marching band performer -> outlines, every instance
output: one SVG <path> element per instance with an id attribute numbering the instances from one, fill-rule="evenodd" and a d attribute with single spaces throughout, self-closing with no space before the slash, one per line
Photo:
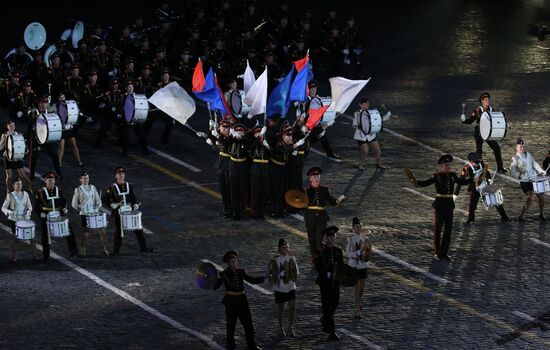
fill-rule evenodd
<path id="1" fill-rule="evenodd" d="M 293 263 L 296 268 L 296 275 L 300 274 L 296 263 L 295 257 L 289 254 L 289 245 L 285 238 L 280 238 L 278 244 L 278 252 L 279 254 L 275 259 L 280 272 L 277 277 L 277 281 L 273 287 L 275 298 L 275 302 L 277 305 L 279 328 L 280 335 L 284 338 L 287 334 L 295 338 L 295 334 L 293 330 L 293 325 L 296 313 L 295 298 L 296 282 L 289 279 L 288 283 L 284 283 L 284 278 L 290 276 L 285 276 L 285 264 Z M 283 324 L 284 309 L 285 303 L 288 303 L 289 309 L 289 323 L 286 333 Z"/>
<path id="2" fill-rule="evenodd" d="M 100 148 L 107 133 L 110 129 L 113 122 L 115 122 L 120 129 L 119 123 L 123 113 L 122 109 L 123 103 L 123 94 L 119 87 L 119 80 L 115 78 L 111 80 L 109 91 L 108 90 L 104 93 L 98 108 L 101 110 L 100 128 L 95 141 L 94 148 Z"/>
<path id="3" fill-rule="evenodd" d="M 463 179 L 468 178 L 472 179 L 468 187 L 468 192 L 470 193 L 468 217 L 466 223 L 469 224 L 475 221 L 475 212 L 477 208 L 477 205 L 482 194 L 480 191 L 485 188 L 480 186 L 483 182 L 487 182 L 487 186 L 491 184 L 492 178 L 487 165 L 482 161 L 481 157 L 482 156 L 475 152 L 468 153 L 468 163 L 462 168 L 461 175 Z M 508 222 L 509 220 L 504 208 L 502 205 L 497 205 L 496 208 L 501 217 L 501 222 Z M 458 184 L 453 194 L 458 195 L 462 184 Z"/>
<path id="4" fill-rule="evenodd" d="M 367 245 L 370 252 L 371 243 L 368 238 L 363 235 L 364 231 L 361 221 L 356 216 L 352 220 L 353 235 L 348 237 L 347 240 L 346 250 L 347 264 L 353 268 L 356 274 L 357 281 L 354 287 L 355 315 L 358 318 L 362 318 L 363 303 L 362 299 L 364 292 L 365 282 L 367 275 L 368 262 L 361 259 L 363 252 L 364 246 Z"/>
<path id="5" fill-rule="evenodd" d="M 318 167 L 314 167 L 308 170 L 307 175 L 309 178 L 310 186 L 305 190 L 308 197 L 308 205 L 304 216 L 311 256 L 315 260 L 322 248 L 322 240 L 325 233 L 329 217 L 326 208 L 327 205 L 336 206 L 346 197 L 342 195 L 336 199 L 331 195 L 327 187 L 320 185 L 320 181 L 322 170 Z"/>
<path id="6" fill-rule="evenodd" d="M 233 128 L 233 137 L 228 150 L 230 155 L 229 170 L 229 175 L 231 194 L 231 198 L 233 213 L 233 220 L 245 219 L 245 206 L 248 181 L 248 155 L 249 141 L 246 137 L 247 128 L 242 124 L 236 124 Z"/>
<path id="7" fill-rule="evenodd" d="M 475 120 L 476 124 L 474 134 L 475 141 L 476 145 L 476 153 L 483 155 L 482 148 L 484 140 L 481 136 L 480 129 L 480 124 L 479 126 L 481 115 L 485 112 L 491 112 L 492 108 L 490 105 L 490 94 L 487 92 L 480 94 L 479 101 L 481 105 L 471 112 L 470 116 L 467 119 L 464 115 L 461 117 L 462 123 L 467 124 L 472 124 Z M 494 152 L 495 157 L 497 164 L 497 173 L 506 173 L 507 171 L 504 167 L 501 154 L 501 150 L 499 145 L 496 141 L 489 140 L 485 141 Z"/>
<path id="8" fill-rule="evenodd" d="M 31 193 L 33 192 L 32 185 L 30 180 L 24 170 L 23 163 L 22 161 L 12 161 L 8 159 L 7 152 L 7 141 L 9 135 L 20 135 L 20 133 L 15 130 L 15 122 L 12 120 L 8 120 L 6 123 L 6 131 L 1 135 L 0 142 L 0 151 L 4 151 L 4 161 L 6 173 L 6 184 L 8 192 L 14 190 L 12 185 L 14 177 L 13 171 L 15 170 L 21 179 L 24 179 Z"/>
<path id="9" fill-rule="evenodd" d="M 549 150 L 543 162 L 543 167 L 548 173 L 548 170 L 550 166 L 550 150 Z"/>
<path id="10" fill-rule="evenodd" d="M 102 205 L 100 196 L 96 188 L 93 184 L 90 184 L 90 178 L 87 172 L 81 173 L 79 178 L 81 185 L 75 189 L 72 200 L 71 205 L 74 209 L 78 211 L 80 216 L 83 233 L 81 244 L 81 255 L 85 257 L 86 256 L 87 244 L 91 230 L 88 227 L 86 216 L 92 214 L 97 214 Z M 98 230 L 105 255 L 109 257 L 109 252 L 106 245 L 106 233 L 104 227 Z"/>
<path id="11" fill-rule="evenodd" d="M 225 306 L 226 324 L 226 349 L 233 350 L 236 348 L 234 336 L 237 318 L 240 320 L 244 328 L 248 349 L 261 349 L 256 344 L 254 337 L 254 329 L 250 310 L 247 298 L 244 291 L 244 281 L 254 284 L 260 284 L 264 282 L 264 277 L 252 277 L 243 269 L 237 268 L 237 260 L 238 254 L 234 251 L 227 251 L 223 257 L 223 262 L 229 266 L 219 274 L 218 279 L 213 288 L 214 290 L 219 289 L 223 283 L 225 287 L 225 294 L 222 302 Z"/>
<path id="12" fill-rule="evenodd" d="M 266 126 L 257 125 L 253 130 L 253 136 L 250 147 L 250 157 L 252 158 L 251 173 L 251 199 L 254 218 L 261 220 L 265 220 L 264 214 L 269 192 L 269 154 L 270 146 L 265 138 Z"/>
<path id="13" fill-rule="evenodd" d="M 19 240 L 16 235 L 16 222 L 20 220 L 30 220 L 32 209 L 32 205 L 28 193 L 22 190 L 22 182 L 21 178 L 16 178 L 13 183 L 14 190 L 7 194 L 6 198 L 2 206 L 2 212 L 8 217 L 13 236 L 12 245 L 12 256 L 10 260 L 12 262 L 17 262 L 17 245 Z M 35 238 L 30 240 L 32 256 L 34 261 L 38 260 L 37 255 Z"/>
<path id="14" fill-rule="evenodd" d="M 216 129 L 216 123 L 214 120 L 210 120 L 210 132 L 213 138 L 214 139 L 208 138 L 206 140 L 209 145 L 215 145 L 218 151 L 218 157 L 216 162 L 216 166 L 223 206 L 224 208 L 222 214 L 225 218 L 230 219 L 233 215 L 233 211 L 231 197 L 231 189 L 229 177 L 229 167 L 231 155 L 229 153 L 231 124 L 229 119 L 222 119 L 219 124 L 219 133 Z"/>
<path id="15" fill-rule="evenodd" d="M 451 258 L 448 254 L 451 238 L 453 223 L 453 212 L 455 207 L 454 200 L 454 188 L 455 184 L 459 184 L 466 185 L 472 180 L 468 177 L 460 178 L 452 171 L 451 164 L 453 157 L 449 154 L 445 154 L 439 158 L 440 172 L 432 174 L 432 177 L 426 180 L 417 180 L 413 173 L 408 169 L 404 170 L 407 176 L 415 187 L 426 187 L 434 183 L 437 194 L 436 198 L 432 205 L 435 210 L 434 253 L 434 260 L 444 259 L 450 262 Z M 445 226 L 444 232 L 441 238 L 441 233 L 444 222 Z"/>
<path id="16" fill-rule="evenodd" d="M 358 170 L 365 171 L 365 164 L 368 156 L 369 148 L 373 153 L 377 163 L 376 168 L 382 170 L 386 168 L 381 165 L 381 151 L 379 143 L 377 140 L 377 133 L 365 133 L 364 126 L 370 124 L 370 120 L 368 120 L 368 115 L 362 115 L 363 110 L 368 112 L 369 106 L 369 100 L 364 96 L 360 101 L 360 109 L 354 113 L 354 118 L 352 126 L 356 129 L 354 137 L 358 144 L 360 152 L 360 162 L 359 160 Z"/>
<path id="17" fill-rule="evenodd" d="M 76 135 L 77 129 L 76 125 L 66 123 L 63 127 L 62 138 L 59 142 L 58 147 L 58 157 L 60 165 L 61 165 L 63 159 L 65 148 L 65 140 L 72 149 L 72 150 L 77 162 L 78 167 L 83 167 L 83 164 L 81 160 L 80 155 L 79 149 L 76 140 Z M 66 103 L 65 94 L 61 91 L 58 97 L 58 104 Z M 83 121 L 83 118 L 79 118 L 81 122 Z"/>
<path id="18" fill-rule="evenodd" d="M 326 243 L 320 251 L 320 258 L 316 259 L 316 263 L 318 274 L 316 281 L 320 288 L 323 315 L 321 321 L 323 326 L 322 330 L 329 334 L 328 341 L 339 341 L 339 336 L 336 330 L 334 319 L 334 315 L 339 303 L 339 283 L 335 278 L 336 269 L 338 264 L 343 264 L 343 252 L 341 248 L 335 245 L 335 240 L 338 227 L 334 226 L 329 226 L 324 232 Z"/>
<path id="19" fill-rule="evenodd" d="M 532 180 L 539 173 L 544 174 L 545 170 L 536 162 L 530 153 L 525 150 L 525 143 L 521 138 L 517 138 L 516 153 L 512 158 L 510 169 L 511 176 L 519 180 L 522 189 L 525 195 L 525 202 L 522 208 L 518 221 L 523 222 L 525 221 L 524 217 L 532 202 L 534 194 Z M 539 205 L 539 220 L 546 223 L 546 219 L 544 216 L 544 193 L 536 193 L 536 197 Z"/>
<path id="20" fill-rule="evenodd" d="M 120 115 L 120 128 L 119 137 L 120 143 L 122 150 L 122 155 L 127 155 L 128 151 L 128 131 L 131 127 L 135 133 L 138 139 L 138 141 L 142 149 L 142 154 L 147 155 L 149 154 L 147 142 L 146 137 L 141 124 L 133 122 L 128 122 L 124 116 L 124 111 L 121 117 Z M 134 98 L 135 94 L 133 81 L 129 80 L 126 83 L 126 92 L 123 98 L 123 103 L 127 97 Z M 123 108 L 127 108 L 125 102 Z"/>
<path id="21" fill-rule="evenodd" d="M 133 185 L 125 181 L 126 169 L 124 166 L 118 166 L 113 171 L 116 181 L 108 188 L 103 196 L 102 201 L 112 209 L 111 216 L 115 218 L 116 231 L 114 237 L 114 247 L 111 255 L 119 255 L 122 241 L 122 227 L 120 213 L 126 211 L 138 210 L 139 206 L 134 191 Z M 142 253 L 152 252 L 155 250 L 147 247 L 145 236 L 143 229 L 138 229 L 134 231 Z"/>
<path id="22" fill-rule="evenodd" d="M 67 208 L 67 202 L 61 189 L 55 185 L 55 181 L 57 174 L 53 171 L 48 171 L 43 176 L 46 187 L 41 188 L 36 195 L 36 202 L 35 204 L 36 212 L 40 218 L 40 223 L 43 251 L 43 256 L 44 260 L 48 259 L 50 255 L 50 239 L 47 227 L 47 215 L 53 211 L 56 211 L 66 215 L 68 211 Z M 67 244 L 70 253 L 70 257 L 78 257 L 78 250 L 74 232 L 69 226 L 70 235 L 66 237 Z"/>

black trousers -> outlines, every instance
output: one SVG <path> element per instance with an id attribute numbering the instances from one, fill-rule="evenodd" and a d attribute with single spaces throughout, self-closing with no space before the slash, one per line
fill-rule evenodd
<path id="1" fill-rule="evenodd" d="M 41 218 L 40 220 L 43 255 L 43 259 L 48 259 L 50 255 L 50 248 L 49 237 L 47 229 L 47 220 Z M 69 226 L 70 235 L 66 237 L 69 252 L 72 254 L 78 254 L 78 249 L 73 230 L 70 223 Z"/>
<path id="2" fill-rule="evenodd" d="M 165 125 L 162 136 L 162 141 L 167 142 L 173 129 L 175 124 L 175 120 L 165 113 L 157 110 L 150 113 L 148 117 L 143 126 L 144 132 L 147 136 L 149 134 L 152 127 L 155 122 L 159 120 L 163 121 Z"/>
<path id="3" fill-rule="evenodd" d="M 307 209 L 304 217 L 305 221 L 308 238 L 310 252 L 312 257 L 317 256 L 321 250 L 321 246 L 324 233 L 325 228 L 326 229 L 329 218 L 325 210 L 319 210 Z"/>
<path id="4" fill-rule="evenodd" d="M 223 214 L 227 216 L 232 216 L 233 213 L 231 201 L 231 190 L 229 176 L 229 168 L 218 169 L 218 178 L 220 189 L 224 210 Z"/>
<path id="5" fill-rule="evenodd" d="M 229 350 L 235 349 L 235 340 L 234 338 L 236 323 L 238 319 L 243 326 L 248 347 L 253 349 L 256 345 L 254 338 L 254 329 L 250 309 L 246 295 L 243 294 L 238 296 L 224 295 L 223 304 L 225 305 L 226 323 L 226 348 Z"/>
<path id="6" fill-rule="evenodd" d="M 322 276 L 319 280 L 320 293 L 321 293 L 322 310 L 323 318 L 322 316 L 323 330 L 329 333 L 335 332 L 335 328 L 334 315 L 337 308 L 339 304 L 339 284 L 332 279 L 328 279 L 326 276 Z M 326 272 L 324 271 L 321 273 L 326 274 Z"/>
<path id="7" fill-rule="evenodd" d="M 248 162 L 233 162 L 233 160 L 230 164 L 229 177 L 230 182 L 231 202 L 231 207 L 232 207 L 234 216 L 240 218 L 244 218 L 245 211 L 246 199 L 248 180 Z"/>
<path id="8" fill-rule="evenodd" d="M 334 153 L 330 145 L 327 135 L 326 130 L 324 135 L 320 138 L 318 138 L 318 135 L 323 131 L 321 127 L 320 126 L 316 126 L 312 131 L 311 135 L 310 136 L 311 143 L 313 143 L 317 141 L 318 140 L 321 144 L 321 145 L 327 156 L 332 157 L 334 156 Z"/>
<path id="9" fill-rule="evenodd" d="M 478 203 L 481 197 L 481 194 L 477 191 L 475 190 L 470 192 L 469 210 L 468 215 L 468 220 L 470 221 L 474 221 L 475 219 L 475 212 L 477 208 Z M 496 207 L 496 208 L 502 219 L 506 219 L 508 218 L 506 213 L 502 205 L 500 205 Z"/>
<path id="10" fill-rule="evenodd" d="M 100 128 L 96 137 L 95 144 L 96 148 L 101 146 L 105 138 L 108 131 L 110 131 L 112 125 L 115 124 L 120 129 L 120 120 L 115 117 L 111 112 L 105 112 L 100 115 Z"/>
<path id="11" fill-rule="evenodd" d="M 111 216 L 115 218 L 115 222 L 116 230 L 114 236 L 114 246 L 113 250 L 115 253 L 119 253 L 121 247 L 122 239 L 122 228 L 120 215 L 117 210 L 113 210 Z M 142 229 L 134 230 L 135 235 L 141 250 L 146 250 L 146 242 L 145 235 Z"/>
<path id="12" fill-rule="evenodd" d="M 447 255 L 449 249 L 453 224 L 453 217 L 454 209 L 449 207 L 447 208 L 435 208 L 435 220 L 434 227 L 435 225 L 434 236 L 434 248 L 435 254 L 439 257 L 443 257 Z M 441 234 L 443 227 L 444 224 L 444 228 L 443 237 Z"/>
<path id="13" fill-rule="evenodd" d="M 275 216 L 284 216 L 285 206 L 284 196 L 285 192 L 285 166 L 272 163 L 269 164 L 270 179 L 270 183 L 271 187 L 270 196 Z"/>
<path id="14" fill-rule="evenodd" d="M 305 160 L 303 155 L 296 155 L 298 156 L 289 155 L 288 161 L 286 165 L 287 181 L 287 190 L 303 190 L 303 169 Z"/>
<path id="15" fill-rule="evenodd" d="M 501 150 L 499 144 L 495 141 L 485 141 L 481 136 L 479 126 L 475 127 L 474 135 L 476 146 L 476 152 L 482 155 L 482 150 L 483 142 L 486 142 L 493 151 L 494 153 L 498 169 L 504 169 L 504 167 L 501 154 Z"/>
<path id="16" fill-rule="evenodd" d="M 37 165 L 38 159 L 44 155 L 48 155 L 52 161 L 53 167 L 56 173 L 62 178 L 61 169 L 59 160 L 57 152 L 58 142 L 54 143 L 47 143 L 39 146 L 41 150 L 37 150 L 37 144 L 33 145 L 35 149 L 32 149 L 32 152 L 29 157 L 30 159 L 30 165 L 29 169 L 30 173 L 29 175 L 31 179 L 34 179 L 34 175 Z M 36 142 L 36 140 L 32 140 L 31 142 Z"/>
<path id="17" fill-rule="evenodd" d="M 148 147 L 144 131 L 142 125 L 138 123 L 134 124 L 129 124 L 125 121 L 121 121 L 119 132 L 119 145 L 121 146 L 123 154 L 127 154 L 128 150 L 129 138 L 129 130 L 132 129 L 138 138 L 138 142 L 142 150 L 142 152 L 147 153 L 148 151 Z"/>
<path id="18" fill-rule="evenodd" d="M 253 212 L 255 217 L 263 217 L 264 215 L 268 196 L 269 176 L 269 163 L 252 163 L 251 170 L 251 195 Z"/>

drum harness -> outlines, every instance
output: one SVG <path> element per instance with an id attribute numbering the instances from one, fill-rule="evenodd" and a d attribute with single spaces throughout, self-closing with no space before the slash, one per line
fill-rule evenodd
<path id="1" fill-rule="evenodd" d="M 123 201 L 122 202 L 125 207 L 126 205 L 126 195 L 128 195 L 130 190 L 130 184 L 126 182 L 126 185 L 127 187 L 125 192 L 121 192 L 121 191 L 117 183 L 114 183 L 114 186 L 117 192 L 117 195 L 123 197 Z M 121 228 L 121 237 L 124 237 L 124 231 L 122 227 L 122 222 L 120 226 Z M 120 216 L 120 211 L 119 214 Z"/>

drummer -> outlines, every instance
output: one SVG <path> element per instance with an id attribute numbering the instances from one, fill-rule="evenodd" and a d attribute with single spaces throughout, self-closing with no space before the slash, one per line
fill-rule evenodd
<path id="1" fill-rule="evenodd" d="M 31 193 L 33 193 L 31 180 L 30 180 L 25 172 L 22 160 L 16 161 L 12 161 L 8 159 L 7 150 L 7 143 L 9 135 L 22 135 L 15 130 L 16 126 L 14 120 L 8 120 L 6 123 L 6 131 L 1 135 L 0 142 L 0 151 L 4 151 L 4 161 L 6 173 L 6 184 L 8 192 L 14 190 L 12 185 L 14 177 L 13 171 L 16 170 L 20 178 L 24 180 L 28 187 Z"/>
<path id="2" fill-rule="evenodd" d="M 480 131 L 480 121 L 481 115 L 485 112 L 492 112 L 493 110 L 490 104 L 490 94 L 487 92 L 483 92 L 479 98 L 480 106 L 473 110 L 468 118 L 463 115 L 461 119 L 463 124 L 472 124 L 475 120 L 476 124 L 474 132 L 474 137 L 476 145 L 476 153 L 483 155 L 482 149 L 483 143 L 485 141 L 494 152 L 495 157 L 497 164 L 497 173 L 506 173 L 507 171 L 504 167 L 501 154 L 501 150 L 499 145 L 496 141 L 492 140 L 483 140 Z"/>
<path id="3" fill-rule="evenodd" d="M 17 262 L 17 246 L 19 240 L 16 235 L 16 222 L 22 220 L 30 220 L 32 209 L 32 205 L 28 193 L 22 190 L 22 182 L 21 178 L 16 178 L 13 184 L 14 191 L 8 194 L 2 206 L 2 212 L 8 217 L 13 236 L 12 245 L 12 256 L 9 262 Z M 38 261 L 36 247 L 36 242 L 34 238 L 30 240 L 32 256 L 34 261 Z"/>
<path id="4" fill-rule="evenodd" d="M 296 313 L 295 298 L 296 282 L 289 278 L 292 276 L 286 276 L 285 266 L 292 263 L 296 267 L 295 278 L 299 273 L 295 257 L 289 254 L 289 245 L 285 238 L 280 238 L 278 244 L 278 252 L 279 254 L 275 259 L 280 272 L 276 283 L 273 287 L 275 298 L 275 302 L 278 308 L 279 334 L 284 338 L 287 334 L 295 338 L 295 334 L 293 330 L 293 325 Z M 289 323 L 286 333 L 283 325 L 284 307 L 286 302 L 289 306 Z M 283 282 L 286 277 L 288 279 L 288 283 Z"/>
<path id="5" fill-rule="evenodd" d="M 48 171 L 42 176 L 47 187 L 43 187 L 37 192 L 35 205 L 36 211 L 40 218 L 40 229 L 42 238 L 43 254 L 44 261 L 50 258 L 50 238 L 47 228 L 48 214 L 53 216 L 52 212 L 56 212 L 60 214 L 66 215 L 68 211 L 67 208 L 67 202 L 61 189 L 55 185 L 57 174 L 53 171 Z M 71 259 L 78 256 L 78 250 L 74 232 L 69 225 L 70 234 L 66 238 Z"/>
<path id="6" fill-rule="evenodd" d="M 518 221 L 523 222 L 525 221 L 524 217 L 532 202 L 534 193 L 532 181 L 537 175 L 537 173 L 544 174 L 547 172 L 536 162 L 530 153 L 525 150 L 525 142 L 520 138 L 518 137 L 516 147 L 516 155 L 512 157 L 512 162 L 510 166 L 510 170 L 511 176 L 519 180 L 520 184 L 525 196 L 525 201 L 518 219 Z M 539 221 L 546 222 L 544 215 L 544 193 L 537 193 L 536 196 L 539 206 Z"/>
<path id="7" fill-rule="evenodd" d="M 126 120 L 125 115 L 126 113 L 130 113 L 130 111 L 125 110 L 121 118 L 120 124 L 119 139 L 120 144 L 122 149 L 122 155 L 126 156 L 128 152 L 128 140 L 129 138 L 128 131 L 131 127 L 135 133 L 138 139 L 138 141 L 142 149 L 142 155 L 148 155 L 149 153 L 147 142 L 145 134 L 143 130 L 142 124 Z M 123 106 L 126 108 L 128 104 L 125 102 L 127 98 L 135 98 L 134 88 L 134 84 L 132 80 L 126 80 L 126 93 L 123 100 L 124 102 Z M 132 114 L 135 111 L 131 111 Z"/>
<path id="8" fill-rule="evenodd" d="M 359 104 L 360 109 L 354 113 L 353 127 L 356 129 L 354 137 L 358 144 L 360 152 L 360 159 L 358 167 L 358 170 L 365 171 L 365 165 L 369 150 L 370 149 L 374 155 L 377 164 L 375 168 L 382 170 L 386 168 L 381 165 L 381 151 L 379 143 L 377 139 L 377 133 L 366 134 L 364 130 L 364 126 L 370 124 L 368 112 L 369 106 L 368 98 L 362 97 Z M 362 112 L 367 111 L 366 114 Z"/>
<path id="9" fill-rule="evenodd" d="M 78 211 L 81 218 L 83 233 L 81 244 L 81 255 L 86 256 L 87 243 L 90 233 L 87 222 L 87 216 L 98 214 L 102 205 L 100 196 L 95 186 L 90 183 L 90 178 L 87 172 L 81 173 L 79 178 L 81 185 L 75 189 L 71 204 L 74 209 Z M 98 229 L 105 256 L 109 256 L 109 252 L 106 246 L 106 233 L 105 228 Z"/>
<path id="10" fill-rule="evenodd" d="M 63 159 L 65 148 L 65 139 L 69 145 L 72 149 L 74 155 L 78 166 L 83 167 L 80 155 L 78 146 L 76 140 L 76 132 L 75 125 L 68 123 L 63 125 L 62 138 L 58 145 L 58 153 L 59 163 L 61 164 Z M 65 96 L 62 91 L 58 97 L 58 104 L 66 103 Z"/>
<path id="11" fill-rule="evenodd" d="M 356 216 L 352 220 L 353 235 L 347 238 L 346 252 L 347 260 L 347 264 L 353 268 L 355 272 L 357 280 L 354 287 L 355 315 L 356 318 L 362 318 L 363 303 L 362 298 L 364 293 L 365 281 L 367 277 L 367 272 L 368 262 L 366 261 L 365 254 L 371 250 L 371 245 L 369 239 L 363 234 L 365 231 L 361 222 Z"/>
<path id="12" fill-rule="evenodd" d="M 120 213 L 136 211 L 140 208 L 134 193 L 134 186 L 125 181 L 126 169 L 124 166 L 117 166 L 113 171 L 116 180 L 106 191 L 102 199 L 105 204 L 110 206 L 112 210 L 111 217 L 115 218 L 116 231 L 114 237 L 114 247 L 111 255 L 119 255 L 123 236 L 121 218 Z M 138 230 L 133 230 L 135 234 L 140 247 L 140 251 L 143 253 L 154 252 L 153 248 L 147 248 L 145 236 L 143 229 L 136 229 Z"/>

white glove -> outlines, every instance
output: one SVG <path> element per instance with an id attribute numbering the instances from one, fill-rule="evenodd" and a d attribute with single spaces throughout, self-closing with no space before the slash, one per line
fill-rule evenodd
<path id="1" fill-rule="evenodd" d="M 210 119 L 209 121 L 209 125 L 210 129 L 215 129 L 216 125 L 216 122 L 214 120 Z"/>
<path id="2" fill-rule="evenodd" d="M 115 112 L 116 111 L 116 107 L 113 106 L 111 109 L 112 112 Z"/>
<path id="3" fill-rule="evenodd" d="M 133 206 L 133 210 L 136 211 L 139 209 L 139 204 L 134 204 Z"/>
<path id="4" fill-rule="evenodd" d="M 342 53 L 346 55 L 350 54 L 349 53 L 349 49 L 345 48 L 347 49 L 342 50 Z"/>
<path id="5" fill-rule="evenodd" d="M 196 135 L 199 137 L 203 138 L 207 138 L 207 137 L 206 133 L 202 132 L 196 132 Z"/>
<path id="6" fill-rule="evenodd" d="M 463 122 L 467 119 L 466 118 L 465 114 L 462 114 L 461 117 L 460 116 L 462 122 Z"/>
<path id="7" fill-rule="evenodd" d="M 118 204 L 117 203 L 113 203 L 110 205 L 112 209 L 116 209 L 118 206 Z"/>
<path id="8" fill-rule="evenodd" d="M 326 130 L 324 130 L 319 134 L 318 139 L 322 138 L 325 134 Z"/>
<path id="9" fill-rule="evenodd" d="M 267 140 L 264 139 L 262 142 L 263 145 L 268 149 L 270 149 L 269 142 L 268 144 Z"/>
<path id="10" fill-rule="evenodd" d="M 457 201 L 456 200 L 458 196 L 453 194 L 453 201 Z"/>
<path id="11" fill-rule="evenodd" d="M 106 105 L 105 103 L 101 103 L 100 105 L 99 103 L 99 108 L 102 109 L 104 109 Z"/>
<path id="12" fill-rule="evenodd" d="M 383 117 L 383 121 L 386 121 L 390 119 L 391 115 L 391 111 L 388 111 Z"/>
<path id="13" fill-rule="evenodd" d="M 280 277 L 283 278 L 285 274 L 284 271 L 281 271 L 279 274 Z"/>
<path id="14" fill-rule="evenodd" d="M 305 139 L 303 138 L 299 140 L 294 144 L 299 147 L 300 146 L 301 146 L 305 143 Z"/>
<path id="15" fill-rule="evenodd" d="M 332 273 L 331 272 L 327 272 L 327 278 L 330 279 L 331 279 L 332 275 Z"/>
<path id="16" fill-rule="evenodd" d="M 14 103 L 15 102 L 15 98 L 13 97 L 11 98 L 10 99 L 10 103 Z"/>
<path id="17" fill-rule="evenodd" d="M 265 134 L 267 130 L 267 127 L 265 126 L 263 126 L 260 132 L 261 136 L 263 137 Z"/>
<path id="18" fill-rule="evenodd" d="M 25 215 L 25 220 L 30 220 L 31 219 L 31 215 L 30 212 Z"/>
<path id="19" fill-rule="evenodd" d="M 211 146 L 213 145 L 213 144 L 212 140 L 207 138 L 206 141 L 207 144 Z"/>
<path id="20" fill-rule="evenodd" d="M 6 209 L 6 215 L 9 216 L 13 214 L 13 211 L 8 209 L 7 211 Z"/>
<path id="21" fill-rule="evenodd" d="M 73 125 L 69 123 L 70 124 L 66 124 L 64 128 L 65 130 L 69 130 L 73 128 Z"/>
<path id="22" fill-rule="evenodd" d="M 23 112 L 22 111 L 18 111 L 16 114 L 18 118 L 21 118 L 23 116 Z"/>
<path id="23" fill-rule="evenodd" d="M 217 130 L 213 129 L 211 132 L 211 133 L 215 138 L 219 138 L 219 134 Z"/>
<path id="24" fill-rule="evenodd" d="M 64 214 L 67 214 L 68 213 L 68 209 L 67 208 L 63 208 L 63 210 L 62 210 Z"/>
<path id="25" fill-rule="evenodd" d="M 359 250 L 355 252 L 355 256 L 358 257 L 360 257 L 362 252 Z"/>
<path id="26" fill-rule="evenodd" d="M 41 213 L 40 216 L 42 219 L 45 219 L 47 215 L 45 214 L 47 213 Z"/>
<path id="27" fill-rule="evenodd" d="M 338 201 L 340 202 L 346 198 L 345 195 L 341 195 L 337 198 L 337 202 Z"/>

